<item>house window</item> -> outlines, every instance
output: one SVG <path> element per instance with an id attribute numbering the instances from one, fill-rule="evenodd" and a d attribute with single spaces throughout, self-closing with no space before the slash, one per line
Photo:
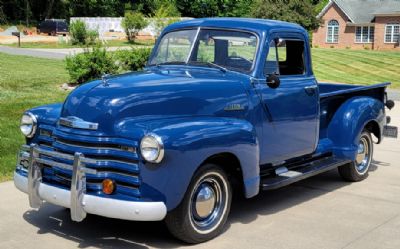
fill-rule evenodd
<path id="1" fill-rule="evenodd" d="M 357 27 L 356 28 L 356 37 L 355 42 L 358 43 L 372 43 L 374 40 L 374 27 L 370 26 L 359 26 Z"/>
<path id="2" fill-rule="evenodd" d="M 327 36 L 326 41 L 328 43 L 338 43 L 339 33 L 339 25 L 338 21 L 334 20 L 332 20 L 328 22 L 327 32 Z"/>
<path id="3" fill-rule="evenodd" d="M 387 24 L 385 28 L 385 43 L 397 43 L 399 42 L 400 32 L 400 24 Z"/>

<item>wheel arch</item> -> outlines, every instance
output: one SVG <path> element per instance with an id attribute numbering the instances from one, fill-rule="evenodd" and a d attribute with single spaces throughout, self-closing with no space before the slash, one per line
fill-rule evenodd
<path id="1" fill-rule="evenodd" d="M 354 160 L 356 155 L 358 138 L 359 134 L 365 129 L 366 129 L 376 136 L 379 143 L 382 138 L 382 132 L 385 118 L 384 105 L 380 100 L 370 97 L 362 96 L 358 96 L 349 99 L 340 106 L 334 115 L 328 127 L 328 138 L 333 142 L 333 151 L 336 156 L 347 159 Z"/>
<path id="2" fill-rule="evenodd" d="M 382 130 L 379 124 L 376 120 L 370 120 L 369 123 L 368 121 L 364 127 L 364 129 L 370 132 L 371 133 L 378 139 L 377 144 L 379 144 L 382 140 Z"/>
<path id="3" fill-rule="evenodd" d="M 224 152 L 222 153 L 214 154 L 203 161 L 199 168 L 200 168 L 204 165 L 209 164 L 215 164 L 221 167 L 227 174 L 231 183 L 235 190 L 238 190 L 245 194 L 245 187 L 243 175 L 242 168 L 239 158 L 234 154 L 229 152 Z"/>

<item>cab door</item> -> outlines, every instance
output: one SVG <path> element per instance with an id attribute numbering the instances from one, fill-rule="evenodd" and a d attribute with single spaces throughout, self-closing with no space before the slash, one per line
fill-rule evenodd
<path id="1" fill-rule="evenodd" d="M 286 160 L 304 155 L 313 153 L 316 148 L 318 142 L 319 120 L 319 99 L 317 83 L 310 69 L 309 55 L 309 49 L 302 34 L 280 34 L 270 37 L 268 44 L 269 50 L 264 67 L 264 74 L 265 80 L 257 86 L 265 114 L 263 121 L 263 144 L 260 158 L 262 163 L 280 164 Z"/>

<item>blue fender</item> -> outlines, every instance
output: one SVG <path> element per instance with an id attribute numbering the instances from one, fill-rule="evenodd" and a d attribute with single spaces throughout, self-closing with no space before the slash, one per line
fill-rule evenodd
<path id="1" fill-rule="evenodd" d="M 379 125 L 380 133 L 384 124 L 384 106 L 383 102 L 377 99 L 369 97 L 353 97 L 344 102 L 338 109 L 334 115 L 328 127 L 328 137 L 333 143 L 333 151 L 336 156 L 351 160 L 355 160 L 358 144 L 360 134 L 367 124 L 371 122 L 375 122 Z"/>
<path id="2" fill-rule="evenodd" d="M 152 124 L 147 124 L 148 131 L 159 135 L 163 139 L 165 151 L 165 156 L 163 160 L 160 164 L 154 164 L 144 163 L 141 168 L 141 177 L 145 183 L 164 196 L 168 210 L 175 208 L 181 201 L 195 172 L 208 157 L 222 153 L 229 153 L 235 155 L 240 162 L 244 185 L 245 196 L 249 198 L 257 194 L 259 190 L 259 146 L 254 128 L 248 121 L 233 118 L 211 117 L 191 117 L 189 118 L 181 118 L 158 121 Z"/>
<path id="3" fill-rule="evenodd" d="M 58 120 L 59 119 L 62 107 L 62 103 L 55 103 L 53 104 L 45 105 L 30 109 L 29 112 L 30 112 L 35 115 L 38 120 L 39 123 L 42 124 L 55 125 Z"/>

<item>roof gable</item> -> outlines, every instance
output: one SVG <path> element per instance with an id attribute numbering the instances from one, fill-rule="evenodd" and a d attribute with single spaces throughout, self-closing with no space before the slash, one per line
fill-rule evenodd
<path id="1" fill-rule="evenodd" d="M 388 14 L 386 15 L 400 14 L 400 0 L 330 0 L 328 4 L 324 8 L 317 16 L 319 18 L 323 16 L 332 4 L 335 4 L 342 10 L 352 23 L 371 23 L 374 19 L 375 15 L 381 15 Z"/>

